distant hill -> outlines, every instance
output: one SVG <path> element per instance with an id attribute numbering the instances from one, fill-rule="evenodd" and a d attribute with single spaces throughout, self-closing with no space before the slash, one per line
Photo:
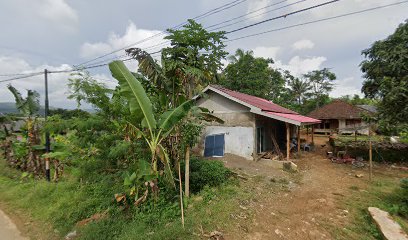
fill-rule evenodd
<path id="1" fill-rule="evenodd" d="M 0 114 L 15 113 L 19 113 L 18 109 L 16 107 L 14 102 L 0 102 Z M 44 108 L 45 107 L 41 106 L 39 111 L 40 115 L 43 115 L 44 113 Z"/>
<path id="2" fill-rule="evenodd" d="M 14 102 L 0 102 L 0 116 L 1 114 L 14 113 L 19 113 L 19 112 L 16 107 Z M 44 106 L 41 106 L 39 111 L 40 115 L 44 115 Z M 95 112 L 95 109 L 83 109 L 83 110 L 88 112 L 93 113 Z M 57 109 L 57 108 L 50 106 L 50 109 Z"/>
<path id="3" fill-rule="evenodd" d="M 18 111 L 16 107 L 14 102 L 0 102 L 0 113 L 6 114 L 7 113 L 18 113 Z"/>

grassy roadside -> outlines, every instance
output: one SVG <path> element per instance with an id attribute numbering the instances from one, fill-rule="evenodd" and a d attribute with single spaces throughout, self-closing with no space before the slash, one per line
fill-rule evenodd
<path id="1" fill-rule="evenodd" d="M 384 239 L 368 212 L 368 207 L 377 207 L 390 213 L 395 221 L 397 221 L 406 232 L 408 232 L 408 219 L 400 214 L 397 208 L 402 206 L 399 200 L 404 197 L 408 199 L 408 196 L 402 196 L 400 190 L 400 178 L 396 176 L 391 176 L 378 173 L 375 176 L 375 180 L 371 183 L 367 182 L 366 186 L 362 188 L 355 186 L 350 186 L 351 197 L 348 197 L 340 201 L 340 206 L 344 209 L 349 209 L 351 220 L 349 224 L 345 226 L 330 226 L 331 230 L 336 238 L 344 240 L 349 239 L 359 239 L 363 240 L 380 239 Z"/>
<path id="2" fill-rule="evenodd" d="M 207 187 L 198 194 L 192 196 L 186 203 L 186 225 L 184 229 L 181 224 L 178 204 L 171 206 L 158 202 L 157 206 L 143 209 L 136 209 L 125 211 L 121 210 L 114 202 L 113 194 L 120 188 L 118 180 L 113 177 L 97 183 L 79 183 L 65 178 L 58 184 L 29 179 L 21 180 L 21 173 L 5 166 L 4 160 L 0 159 L 0 206 L 6 206 L 8 212 L 22 215 L 32 221 L 38 226 L 49 226 L 39 230 L 47 233 L 28 233 L 38 239 L 60 239 L 76 228 L 80 239 L 199 239 L 201 235 L 210 233 L 215 230 L 225 233 L 231 226 L 230 215 L 239 210 L 240 203 L 251 197 L 251 192 L 246 186 L 251 184 L 234 179 L 218 187 L 211 188 Z M 81 227 L 76 227 L 76 223 L 91 216 L 97 213 L 107 213 L 106 217 Z M 26 225 L 23 230 L 30 231 Z"/>

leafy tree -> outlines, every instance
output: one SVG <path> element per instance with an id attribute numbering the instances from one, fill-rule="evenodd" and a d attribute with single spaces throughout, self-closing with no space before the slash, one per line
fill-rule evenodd
<path id="1" fill-rule="evenodd" d="M 279 102 L 283 92 L 284 92 L 285 80 L 280 72 L 268 66 L 273 63 L 273 60 L 254 56 L 252 51 L 245 51 L 241 49 L 237 49 L 234 55 L 229 57 L 230 62 L 223 72 L 224 78 L 220 83 L 227 88 L 274 101 L 275 102 Z"/>
<path id="2" fill-rule="evenodd" d="M 170 47 L 162 49 L 161 66 L 147 53 L 139 49 L 128 49 L 127 53 L 137 59 L 139 63 L 139 73 L 132 74 L 141 82 L 146 82 L 145 79 L 156 85 L 157 89 L 152 91 L 155 97 L 158 101 L 153 101 L 160 104 L 156 108 L 162 108 L 162 111 L 168 108 L 178 106 L 198 93 L 208 84 L 215 81 L 217 76 L 217 71 L 221 70 L 221 60 L 228 54 L 224 50 L 223 38 L 225 39 L 224 32 L 209 32 L 204 29 L 202 25 L 197 23 L 193 20 L 189 20 L 187 24 L 181 29 L 176 30 L 168 29 L 170 35 L 166 37 L 170 42 Z M 185 184 L 185 194 L 189 197 L 189 166 L 190 150 L 191 146 L 187 144 L 185 150 L 186 171 Z M 188 143 L 194 142 L 186 139 Z"/>
<path id="3" fill-rule="evenodd" d="M 339 98 L 353 105 L 376 105 L 377 103 L 378 102 L 374 99 L 365 98 L 361 98 L 358 94 L 354 94 L 353 96 L 347 95 L 345 95 Z"/>
<path id="4" fill-rule="evenodd" d="M 75 117 L 82 118 L 86 118 L 90 116 L 90 113 L 86 111 L 79 109 L 70 110 L 68 109 L 59 108 L 55 109 L 50 109 L 49 111 L 49 115 L 51 116 L 56 115 L 60 115 L 62 119 L 70 119 Z"/>
<path id="5" fill-rule="evenodd" d="M 174 30 L 170 29 L 166 30 L 171 34 L 164 38 L 170 40 L 170 47 L 162 49 L 162 60 L 163 64 L 166 69 L 166 75 L 171 78 L 172 82 L 177 88 L 173 88 L 173 93 L 182 93 L 189 98 L 201 91 L 205 86 L 214 81 L 218 71 L 222 68 L 221 60 L 225 58 L 227 54 L 223 40 L 227 38 L 224 36 L 225 32 L 208 32 L 201 24 L 197 23 L 193 20 L 188 20 L 188 23 L 181 29 Z"/>
<path id="6" fill-rule="evenodd" d="M 382 40 L 377 41 L 369 48 L 362 51 L 362 55 L 366 58 L 360 65 L 361 69 L 364 74 L 365 80 L 363 83 L 362 92 L 368 97 L 374 99 L 379 98 L 378 110 L 379 112 L 379 119 L 381 119 L 380 127 L 389 132 L 394 134 L 398 132 L 398 128 L 408 125 L 408 96 L 408 19 L 404 23 L 400 24 L 393 34 Z"/>
<path id="7" fill-rule="evenodd" d="M 315 100 L 316 106 L 316 108 L 323 105 L 325 100 L 328 95 L 332 90 L 334 85 L 333 81 L 336 79 L 336 75 L 326 68 L 325 68 L 321 70 L 315 70 L 303 75 L 303 76 L 310 84 L 312 86 L 311 91 L 312 96 Z"/>

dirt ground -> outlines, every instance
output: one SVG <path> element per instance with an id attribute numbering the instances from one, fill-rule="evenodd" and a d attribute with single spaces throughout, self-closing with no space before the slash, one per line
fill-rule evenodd
<path id="1" fill-rule="evenodd" d="M 261 175 L 268 177 L 266 181 L 281 182 L 286 182 L 286 187 L 279 189 L 272 187 L 268 189 L 268 185 L 260 184 L 254 188 L 254 198 L 248 203 L 244 204 L 243 209 L 247 209 L 249 218 L 237 221 L 236 228 L 226 234 L 226 239 L 312 239 L 336 239 L 327 226 L 334 226 L 340 229 L 350 223 L 349 210 L 341 207 L 340 200 L 348 197 L 352 192 L 350 188 L 366 189 L 368 185 L 368 174 L 367 169 L 354 169 L 349 165 L 332 163 L 324 157 L 325 148 L 320 147 L 325 143 L 326 138 L 322 138 L 318 141 L 320 145 L 315 153 L 304 153 L 301 159 L 293 161 L 298 165 L 299 173 L 291 174 L 275 170 L 271 172 L 266 168 L 253 163 L 248 164 L 248 171 L 252 173 L 257 172 Z M 376 166 L 374 173 L 389 174 L 394 177 L 392 170 L 383 166 Z M 230 163 L 233 159 L 227 159 L 227 166 L 235 165 Z M 239 163 L 241 171 L 245 171 L 246 167 Z M 362 178 L 357 178 L 356 174 L 362 174 Z M 271 181 L 271 176 L 275 176 Z"/>

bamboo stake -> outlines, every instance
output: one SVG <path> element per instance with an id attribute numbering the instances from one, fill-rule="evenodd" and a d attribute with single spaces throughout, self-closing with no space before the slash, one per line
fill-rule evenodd
<path id="1" fill-rule="evenodd" d="M 183 198 L 182 183 L 181 174 L 180 165 L 180 161 L 178 161 L 178 168 L 179 182 L 179 186 L 180 192 L 179 190 L 180 198 L 180 202 L 181 214 L 181 218 L 183 229 L 184 227 L 185 222 L 184 219 L 184 213 L 183 202 Z"/>

